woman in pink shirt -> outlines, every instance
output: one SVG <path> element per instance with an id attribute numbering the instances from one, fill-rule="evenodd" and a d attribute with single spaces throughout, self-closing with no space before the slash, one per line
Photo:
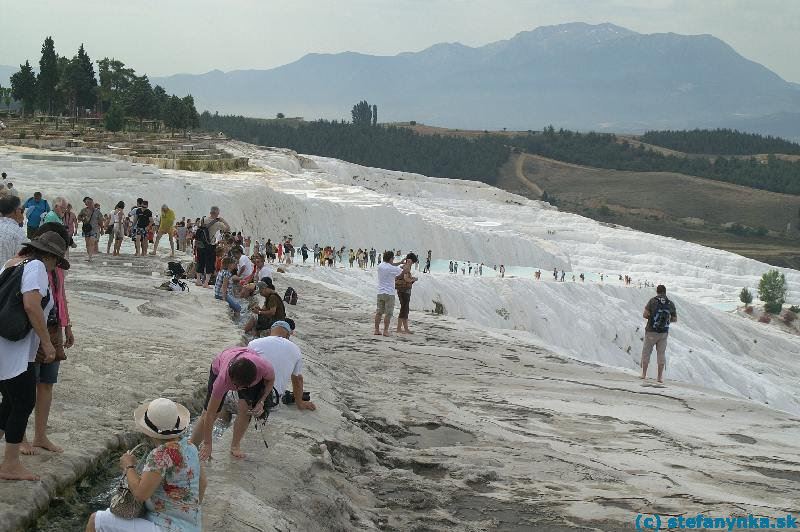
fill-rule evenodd
<path id="1" fill-rule="evenodd" d="M 223 401 L 228 391 L 238 391 L 240 405 L 239 412 L 244 412 L 249 405 L 249 414 L 258 417 L 264 412 L 266 396 L 274 389 L 275 373 L 271 363 L 259 356 L 256 352 L 245 347 L 233 347 L 225 350 L 216 356 L 211 366 L 207 388 L 207 394 L 203 411 L 194 428 L 191 441 L 200 448 L 200 460 L 207 460 L 211 458 L 212 450 L 212 432 L 214 424 L 222 408 Z M 245 456 L 240 449 L 240 443 L 250 421 L 250 415 L 238 415 L 235 422 L 230 452 L 234 457 L 241 458 Z"/>

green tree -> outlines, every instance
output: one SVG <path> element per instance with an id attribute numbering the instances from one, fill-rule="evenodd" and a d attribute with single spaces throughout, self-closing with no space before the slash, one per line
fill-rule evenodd
<path id="1" fill-rule="evenodd" d="M 123 101 L 123 93 L 129 89 L 135 76 L 135 70 L 126 67 L 122 61 L 106 58 L 97 61 L 98 67 L 99 86 L 98 89 L 101 113 L 105 109 L 106 105 L 111 103 L 112 99 L 116 98 Z"/>
<path id="2" fill-rule="evenodd" d="M 58 57 L 55 51 L 54 42 L 50 35 L 44 41 L 41 51 L 41 57 L 39 63 L 39 72 L 37 78 L 37 86 L 39 101 L 39 109 L 49 114 L 53 113 L 57 87 L 59 80 L 58 61 Z"/>
<path id="3" fill-rule="evenodd" d="M 167 101 L 163 119 L 165 126 L 169 128 L 172 135 L 176 129 L 183 129 L 183 103 L 180 98 L 173 94 Z"/>
<path id="4" fill-rule="evenodd" d="M 787 290 L 785 276 L 777 270 L 771 270 L 763 274 L 758 287 L 759 299 L 764 302 L 766 312 L 774 314 L 780 313 L 785 300 Z"/>
<path id="5" fill-rule="evenodd" d="M 753 296 L 751 292 L 745 287 L 741 291 L 739 297 L 741 302 L 747 307 L 751 304 L 753 300 Z"/>
<path id="6" fill-rule="evenodd" d="M 146 75 L 140 77 L 135 77 L 128 92 L 126 114 L 136 117 L 140 120 L 140 128 L 143 127 L 143 120 L 153 116 L 153 110 L 154 94 L 148 78 Z"/>
<path id="7" fill-rule="evenodd" d="M 372 111 L 371 107 L 366 100 L 364 100 L 354 105 L 351 112 L 353 125 L 369 126 L 372 121 Z"/>
<path id="8" fill-rule="evenodd" d="M 199 116 L 195 107 L 193 96 L 188 95 L 181 99 L 181 105 L 180 109 L 181 115 L 181 127 L 184 131 L 184 136 L 187 129 L 193 129 L 199 127 Z"/>
<path id="9" fill-rule="evenodd" d="M 377 105 L 373 105 L 372 108 L 372 125 L 375 126 L 377 125 L 378 116 Z"/>
<path id="10" fill-rule="evenodd" d="M 97 101 L 97 81 L 93 64 L 85 50 L 82 43 L 78 50 L 77 56 L 73 57 L 75 71 L 74 76 L 76 84 L 75 88 L 76 92 L 76 105 L 80 110 L 93 108 Z"/>
<path id="11" fill-rule="evenodd" d="M 23 103 L 23 115 L 29 115 L 33 113 L 37 96 L 37 88 L 36 90 L 37 79 L 28 60 L 24 65 L 20 65 L 20 70 L 16 73 L 12 75 L 11 80 L 12 98 Z"/>
<path id="12" fill-rule="evenodd" d="M 169 97 L 164 88 L 157 84 L 153 89 L 153 104 L 154 108 L 152 113 L 152 117 L 163 121 L 165 118 L 166 109 L 169 101 Z"/>
<path id="13" fill-rule="evenodd" d="M 125 115 L 124 114 L 123 106 L 113 101 L 108 111 L 104 116 L 104 122 L 106 130 L 113 132 L 118 132 L 124 128 Z"/>
<path id="14" fill-rule="evenodd" d="M 279 119 L 284 119 L 285 117 L 284 113 L 280 112 L 276 114 L 276 118 Z"/>

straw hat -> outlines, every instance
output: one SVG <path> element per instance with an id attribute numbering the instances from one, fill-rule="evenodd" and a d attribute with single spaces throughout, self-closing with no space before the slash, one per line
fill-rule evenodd
<path id="1" fill-rule="evenodd" d="M 134 419 L 139 431 L 150 437 L 158 439 L 171 439 L 183 434 L 189 425 L 190 412 L 183 406 L 165 398 L 158 398 L 137 408 L 134 413 Z"/>
<path id="2" fill-rule="evenodd" d="M 59 259 L 58 266 L 65 270 L 70 269 L 70 263 L 65 257 L 67 248 L 67 244 L 59 234 L 53 231 L 48 231 L 22 244 L 23 247 L 33 248 L 55 256 Z"/>

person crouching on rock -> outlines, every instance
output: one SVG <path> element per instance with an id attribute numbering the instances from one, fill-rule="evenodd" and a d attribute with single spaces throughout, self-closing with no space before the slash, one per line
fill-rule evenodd
<path id="1" fill-rule="evenodd" d="M 212 432 L 214 424 L 221 410 L 226 393 L 230 391 L 238 391 L 240 406 L 245 402 L 250 408 L 249 414 L 258 417 L 263 413 L 265 401 L 268 393 L 272 391 L 275 379 L 274 369 L 270 363 L 262 358 L 253 350 L 241 346 L 228 349 L 217 355 L 211 365 L 205 402 L 203 411 L 194 428 L 191 440 L 196 446 L 201 444 L 200 455 L 202 460 L 210 460 L 212 453 Z M 239 417 L 235 420 L 234 433 L 239 438 L 232 441 L 230 451 L 233 456 L 239 458 L 245 457 L 240 448 L 240 443 L 250 419 Z"/>
<path id="2" fill-rule="evenodd" d="M 189 425 L 189 412 L 185 407 L 165 398 L 158 398 L 135 409 L 134 418 L 137 430 L 150 438 L 155 447 L 146 457 L 141 476 L 136 472 L 136 457 L 130 452 L 123 453 L 119 463 L 131 492 L 137 501 L 145 502 L 145 514 L 142 518 L 126 519 L 115 516 L 110 510 L 100 511 L 91 515 L 86 527 L 86 532 L 122 532 L 126 531 L 153 532 L 172 530 L 188 532 L 200 531 L 202 526 L 201 507 L 207 484 L 206 474 L 197 449 L 183 436 Z"/>

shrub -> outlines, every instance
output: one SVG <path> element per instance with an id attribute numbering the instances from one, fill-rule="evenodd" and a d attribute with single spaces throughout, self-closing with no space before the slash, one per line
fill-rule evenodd
<path id="1" fill-rule="evenodd" d="M 752 315 L 754 310 L 752 306 L 747 306 L 744 310 L 746 313 Z"/>
<path id="2" fill-rule="evenodd" d="M 791 312 L 796 314 L 800 314 L 800 306 L 794 305 L 792 305 L 788 310 Z"/>
<path id="3" fill-rule="evenodd" d="M 752 303 L 753 299 L 752 293 L 751 293 L 746 287 L 741 290 L 739 297 L 741 302 L 747 307 Z"/>
<path id="4" fill-rule="evenodd" d="M 759 322 L 763 323 L 767 323 L 767 324 L 771 322 L 771 319 L 769 315 L 767 314 L 763 314 L 765 315 L 760 316 L 758 320 Z"/>

